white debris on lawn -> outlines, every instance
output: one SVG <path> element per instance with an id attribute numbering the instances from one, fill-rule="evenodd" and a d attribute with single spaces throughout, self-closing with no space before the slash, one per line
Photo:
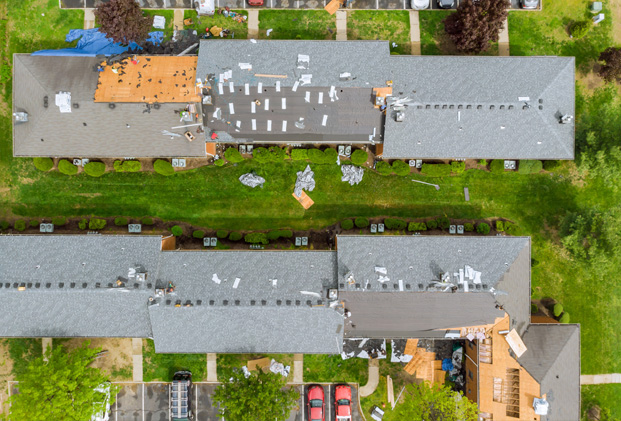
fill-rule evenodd
<path id="1" fill-rule="evenodd" d="M 281 363 L 277 362 L 273 359 L 272 358 L 270 365 L 270 371 L 274 373 L 278 373 L 285 377 L 289 375 L 290 370 L 290 366 L 285 366 Z"/>
<path id="2" fill-rule="evenodd" d="M 355 353 L 353 352 L 348 353 L 342 352 L 341 351 L 341 356 L 343 360 L 345 360 L 354 357 Z"/>
<path id="3" fill-rule="evenodd" d="M 251 373 L 250 372 L 246 366 L 242 366 L 242 370 L 244 374 L 245 379 L 246 378 L 250 377 Z"/>
<path id="4" fill-rule="evenodd" d="M 239 177 L 239 181 L 243 184 L 250 187 L 254 188 L 258 186 L 262 187 L 265 182 L 265 179 L 253 173 L 247 173 Z"/>
<path id="5" fill-rule="evenodd" d="M 349 182 L 351 186 L 359 184 L 362 180 L 364 172 L 363 168 L 350 165 L 342 165 L 341 170 L 343 175 L 341 181 L 345 182 Z"/>
<path id="6" fill-rule="evenodd" d="M 297 198 L 301 197 L 302 192 L 304 189 L 308 191 L 312 191 L 315 186 L 314 173 L 311 169 L 309 165 L 307 165 L 306 170 L 297 172 L 297 179 L 295 184 L 294 193 Z"/>
<path id="7" fill-rule="evenodd" d="M 401 362 L 406 363 L 410 362 L 413 357 L 414 356 L 406 354 L 400 353 L 402 354 L 398 357 L 395 353 L 395 342 L 391 340 L 391 361 L 392 363 Z"/>

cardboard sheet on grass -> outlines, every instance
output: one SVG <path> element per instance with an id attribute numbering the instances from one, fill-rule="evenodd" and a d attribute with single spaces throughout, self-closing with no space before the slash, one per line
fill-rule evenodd
<path id="1" fill-rule="evenodd" d="M 266 373 L 270 371 L 274 373 L 278 373 L 285 377 L 289 375 L 290 370 L 290 366 L 284 366 L 284 364 L 278 362 L 273 359 L 267 358 L 257 359 L 248 361 L 247 366 L 247 370 L 251 371 L 254 370 L 260 370 Z"/>

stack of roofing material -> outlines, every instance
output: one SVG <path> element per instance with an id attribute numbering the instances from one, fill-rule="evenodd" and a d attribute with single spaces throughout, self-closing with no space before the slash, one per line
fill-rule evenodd
<path id="1" fill-rule="evenodd" d="M 436 356 L 435 352 L 429 352 L 423 348 L 418 348 L 418 339 L 408 339 L 404 353 L 413 356 L 412 360 L 403 368 L 409 375 L 416 375 L 416 377 L 424 380 L 433 383 L 435 378 L 437 377 L 435 372 L 438 368 L 436 362 Z M 441 364 L 441 360 L 437 362 Z"/>
<path id="2" fill-rule="evenodd" d="M 312 191 L 315 186 L 314 173 L 308 164 L 304 171 L 297 172 L 297 179 L 295 185 L 294 192 L 295 196 L 299 198 L 302 194 L 302 190 L 305 189 L 308 191 Z"/>
<path id="3" fill-rule="evenodd" d="M 343 175 L 341 181 L 345 182 L 349 182 L 351 186 L 359 184 L 362 180 L 364 172 L 363 168 L 351 165 L 342 165 L 341 170 Z"/>

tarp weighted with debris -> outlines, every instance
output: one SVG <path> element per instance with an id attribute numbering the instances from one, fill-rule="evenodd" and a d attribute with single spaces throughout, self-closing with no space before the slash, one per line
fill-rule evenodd
<path id="1" fill-rule="evenodd" d="M 362 180 L 364 172 L 363 168 L 350 165 L 342 165 L 341 170 L 343 175 L 341 179 L 344 182 L 348 182 L 352 186 L 360 183 Z"/>
<path id="2" fill-rule="evenodd" d="M 307 165 L 306 170 L 297 172 L 297 179 L 295 185 L 294 194 L 299 198 L 302 194 L 302 190 L 312 191 L 315 186 L 314 173 L 311 169 L 309 165 Z"/>
<path id="3" fill-rule="evenodd" d="M 247 173 L 239 177 L 239 181 L 243 184 L 250 187 L 254 188 L 258 186 L 262 187 L 265 182 L 265 179 L 253 173 Z"/>
<path id="4" fill-rule="evenodd" d="M 79 39 L 77 47 L 53 50 L 42 50 L 32 53 L 32 55 L 55 56 L 83 56 L 94 57 L 98 55 L 104 55 L 109 56 L 123 53 L 130 49 L 142 49 L 137 43 L 133 42 L 124 47 L 121 43 L 115 43 L 97 28 L 91 29 L 76 29 L 70 30 L 66 37 L 66 42 L 72 42 Z M 145 41 L 158 45 L 163 41 L 163 31 L 155 31 L 149 33 L 149 38 Z"/>

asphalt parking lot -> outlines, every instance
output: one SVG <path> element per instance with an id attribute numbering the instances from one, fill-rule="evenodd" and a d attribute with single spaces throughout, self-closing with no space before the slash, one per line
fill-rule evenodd
<path id="1" fill-rule="evenodd" d="M 347 9 L 350 10 L 401 10 L 410 8 L 410 0 L 354 0 Z M 266 4 L 258 9 L 268 8 L 283 9 L 322 9 L 330 0 L 264 0 Z M 160 9 L 169 9 L 179 8 L 188 9 L 192 8 L 193 0 L 138 0 L 142 8 Z M 93 8 L 105 1 L 99 0 L 60 0 L 61 8 Z M 249 8 L 247 4 L 247 0 L 216 0 L 216 7 L 228 7 L 236 9 Z M 439 8 L 437 0 L 431 0 L 430 10 L 447 10 Z M 519 0 L 511 0 L 511 5 L 510 9 L 521 9 Z M 453 9 L 456 9 L 460 0 L 456 0 Z"/>
<path id="2" fill-rule="evenodd" d="M 123 387 L 117 396 L 115 404 L 111 407 L 110 416 L 110 421 L 169 421 L 169 383 L 118 383 Z M 217 414 L 218 410 L 213 404 L 212 397 L 217 384 L 195 383 L 193 387 L 192 408 L 196 416 L 196 421 L 215 421 L 220 419 Z M 291 411 L 288 421 L 308 421 L 308 416 L 305 396 L 309 385 L 295 386 L 300 395 L 298 402 L 298 406 Z M 326 421 L 336 421 L 334 403 L 334 384 L 323 384 L 326 402 Z M 357 421 L 362 419 L 357 405 L 358 399 L 356 386 L 352 386 L 352 420 Z"/>

